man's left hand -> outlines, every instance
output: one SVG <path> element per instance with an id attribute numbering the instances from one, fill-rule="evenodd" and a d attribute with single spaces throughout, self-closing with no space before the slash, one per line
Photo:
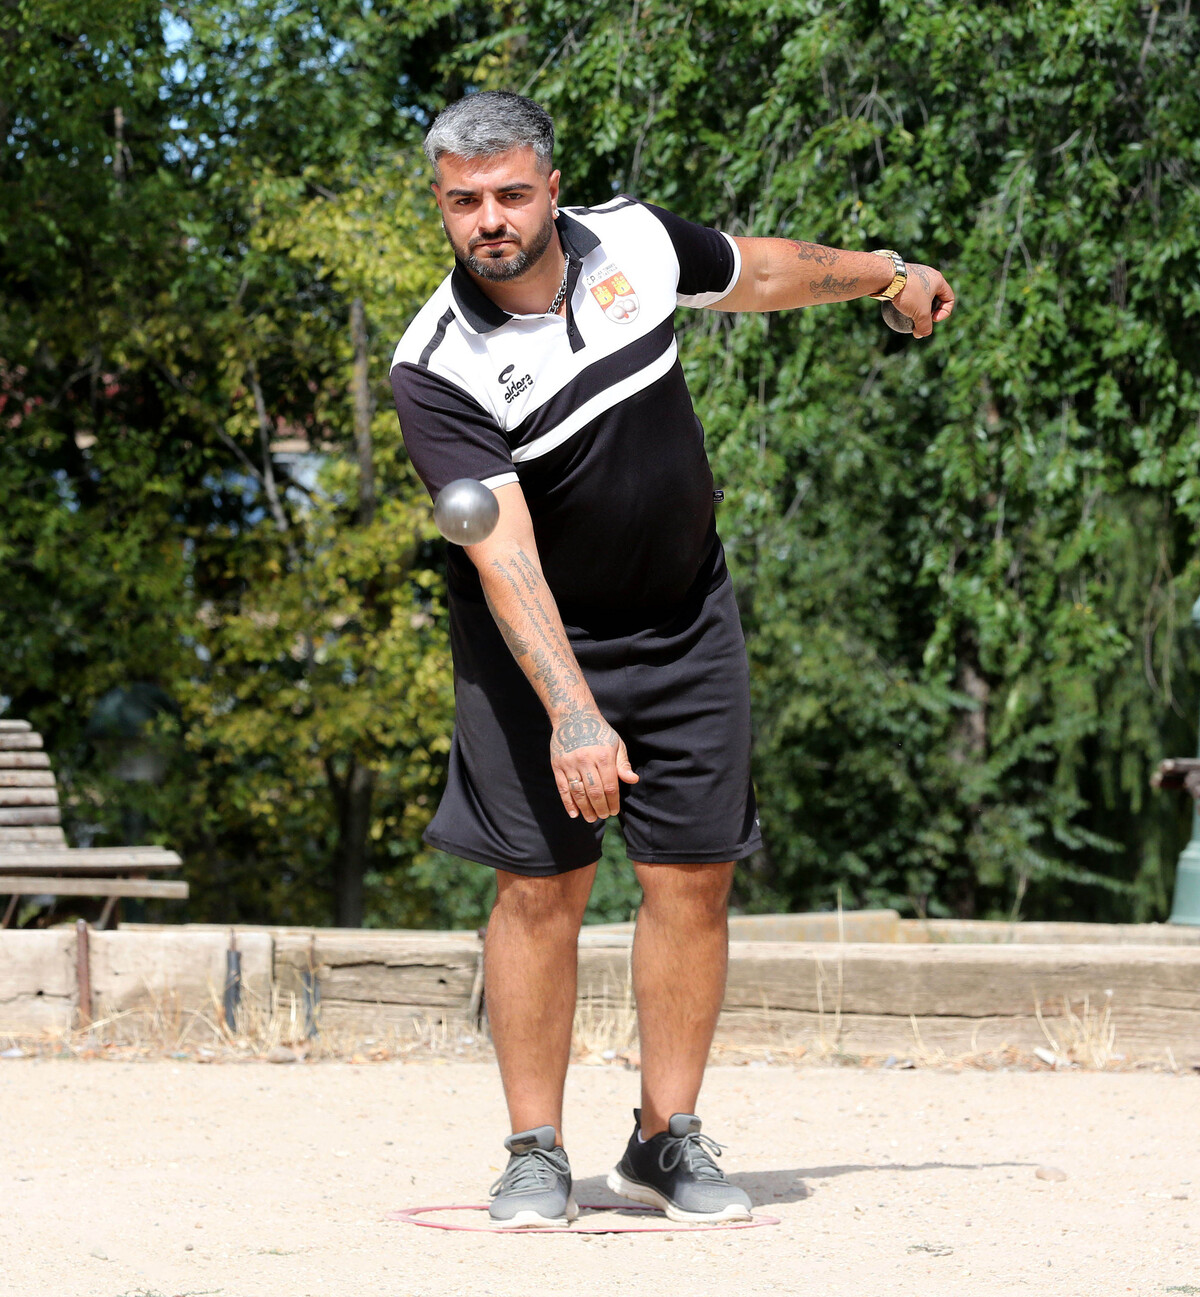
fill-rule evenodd
<path id="1" fill-rule="evenodd" d="M 895 307 L 914 322 L 913 336 L 917 338 L 927 337 L 932 333 L 934 325 L 949 319 L 955 305 L 954 292 L 940 271 L 928 266 L 910 261 L 907 265 L 908 275 L 906 286 L 893 300 Z"/>

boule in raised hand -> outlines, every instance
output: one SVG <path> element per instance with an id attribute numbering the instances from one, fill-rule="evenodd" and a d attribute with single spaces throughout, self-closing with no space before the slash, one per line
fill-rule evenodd
<path id="1" fill-rule="evenodd" d="M 499 517 L 499 506 L 493 491 L 476 479 L 462 478 L 449 482 L 439 494 L 434 507 L 434 519 L 439 531 L 447 540 L 460 545 L 479 544 L 493 532 Z"/>
<path id="2" fill-rule="evenodd" d="M 898 333 L 911 334 L 914 329 L 914 322 L 912 318 L 905 316 L 890 300 L 881 302 L 881 311 L 883 319 L 890 329 Z"/>

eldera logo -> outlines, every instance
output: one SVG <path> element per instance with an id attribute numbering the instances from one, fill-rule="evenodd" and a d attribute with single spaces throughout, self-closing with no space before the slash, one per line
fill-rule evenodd
<path id="1" fill-rule="evenodd" d="M 528 374 L 509 382 L 515 367 L 510 364 L 504 368 L 498 376 L 498 381 L 502 384 L 508 383 L 504 396 L 506 404 L 510 403 L 519 395 L 532 387 L 534 381 L 532 375 Z"/>

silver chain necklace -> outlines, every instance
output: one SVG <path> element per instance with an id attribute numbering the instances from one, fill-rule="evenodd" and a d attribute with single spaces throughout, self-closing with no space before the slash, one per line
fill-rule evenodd
<path id="1" fill-rule="evenodd" d="M 564 255 L 564 271 L 563 278 L 557 293 L 547 313 L 552 315 L 557 313 L 566 296 L 567 288 L 567 281 L 570 263 L 569 255 Z"/>

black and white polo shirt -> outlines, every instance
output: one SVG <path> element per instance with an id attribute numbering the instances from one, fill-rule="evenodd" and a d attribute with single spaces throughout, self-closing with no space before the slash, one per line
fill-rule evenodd
<path id="1" fill-rule="evenodd" d="M 612 618 L 660 617 L 701 581 L 715 580 L 725 567 L 714 524 L 712 475 L 677 353 L 673 319 L 677 305 L 702 306 L 718 303 L 737 283 L 741 260 L 733 239 L 623 195 L 599 207 L 563 209 L 556 224 L 570 261 L 566 315 L 509 315 L 488 298 L 458 264 L 407 329 L 394 354 L 390 380 L 409 457 L 433 497 L 454 478 L 473 477 L 492 487 L 519 480 L 529 506 L 545 576 L 567 623 L 585 627 Z M 458 547 L 449 547 L 451 593 L 477 599 L 483 597 L 475 567 Z"/>

